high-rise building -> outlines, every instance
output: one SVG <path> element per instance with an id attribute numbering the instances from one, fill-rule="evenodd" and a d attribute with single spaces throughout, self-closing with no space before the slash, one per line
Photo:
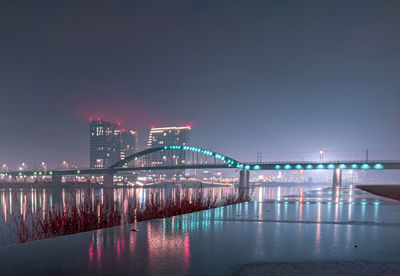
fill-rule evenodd
<path id="1" fill-rule="evenodd" d="M 177 146 L 184 146 L 188 144 L 190 135 L 191 126 L 184 126 L 180 127 L 163 127 L 151 128 L 147 145 L 147 148 L 151 148 L 176 145 Z M 148 163 L 153 166 L 162 165 L 177 165 L 181 164 L 185 162 L 185 153 L 182 151 L 173 152 L 171 151 L 166 151 L 161 155 L 156 153 L 149 156 Z M 184 172 L 183 170 L 178 170 L 174 172 L 165 171 L 160 172 L 159 176 L 172 177 L 182 176 Z"/>
<path id="2" fill-rule="evenodd" d="M 120 127 L 120 123 L 113 123 L 101 120 L 101 117 L 96 120 L 89 119 L 90 123 L 90 168 L 106 168 L 132 154 L 133 154 L 136 149 L 137 141 L 137 133 L 131 130 L 121 129 Z"/>

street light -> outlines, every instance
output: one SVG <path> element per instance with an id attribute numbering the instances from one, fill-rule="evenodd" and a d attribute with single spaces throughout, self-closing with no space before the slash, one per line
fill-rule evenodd
<path id="1" fill-rule="evenodd" d="M 69 166 L 67 162 L 65 161 L 62 162 L 62 167 L 67 169 Z"/>
<path id="2" fill-rule="evenodd" d="M 324 151 L 322 150 L 319 151 L 320 157 L 320 163 L 323 163 L 323 159 Z"/>

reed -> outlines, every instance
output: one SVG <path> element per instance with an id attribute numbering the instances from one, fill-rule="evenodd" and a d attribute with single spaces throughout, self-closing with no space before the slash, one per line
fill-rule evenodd
<path id="1" fill-rule="evenodd" d="M 66 207 L 59 205 L 45 211 L 39 211 L 27 218 L 20 216 L 14 216 L 14 222 L 17 235 L 20 243 L 88 231 L 130 223 L 154 219 L 165 218 L 219 207 L 249 201 L 250 197 L 243 194 L 228 196 L 219 200 L 210 196 L 204 196 L 201 192 L 194 195 L 177 196 L 174 200 L 167 200 L 164 202 L 157 201 L 153 195 L 143 204 L 139 206 L 134 203 L 130 203 L 125 211 L 120 208 L 119 205 L 111 202 L 100 204 L 98 198 L 93 205 L 89 200 L 85 200 L 80 204 L 74 202 Z"/>

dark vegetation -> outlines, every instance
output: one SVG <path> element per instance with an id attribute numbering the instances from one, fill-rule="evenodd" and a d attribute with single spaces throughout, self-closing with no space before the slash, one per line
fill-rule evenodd
<path id="1" fill-rule="evenodd" d="M 94 205 L 88 200 L 84 200 L 82 204 L 73 203 L 64 209 L 62 205 L 58 205 L 46 211 L 39 211 L 27 218 L 20 216 L 14 217 L 15 226 L 18 239 L 21 243 L 82 232 L 136 222 L 154 219 L 163 218 L 200 211 L 233 204 L 249 201 L 250 197 L 242 193 L 238 195 L 232 195 L 219 200 L 210 196 L 204 196 L 200 193 L 190 196 L 179 197 L 161 203 L 155 200 L 153 194 L 143 205 L 129 204 L 125 210 L 112 202 L 107 202 L 103 204 L 99 204 L 98 198 Z"/>

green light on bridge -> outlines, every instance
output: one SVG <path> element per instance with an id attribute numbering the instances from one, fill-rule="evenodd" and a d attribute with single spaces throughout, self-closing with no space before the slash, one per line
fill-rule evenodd
<path id="1" fill-rule="evenodd" d="M 275 165 L 275 167 L 273 167 L 277 170 L 280 170 L 281 168 L 281 166 L 279 165 Z"/>
<path id="2" fill-rule="evenodd" d="M 344 164 L 340 164 L 339 167 L 341 169 L 346 169 L 346 165 Z"/>
<path id="3" fill-rule="evenodd" d="M 318 164 L 317 167 L 317 169 L 324 169 L 325 168 L 323 164 Z"/>
<path id="4" fill-rule="evenodd" d="M 217 154 L 216 152 L 215 157 L 216 158 L 221 160 L 225 160 L 225 156 L 224 156 L 220 154 Z"/>
<path id="5" fill-rule="evenodd" d="M 262 168 L 258 165 L 256 165 L 252 168 L 255 170 L 259 170 Z"/>
<path id="6" fill-rule="evenodd" d="M 245 170 L 249 170 L 250 168 L 249 164 L 248 166 L 247 164 L 245 167 Z"/>
<path id="7" fill-rule="evenodd" d="M 50 170 L 49 175 L 52 175 L 54 173 L 51 171 Z"/>
<path id="8" fill-rule="evenodd" d="M 284 167 L 285 170 L 290 170 L 292 168 L 290 164 L 286 164 Z"/>
<path id="9" fill-rule="evenodd" d="M 298 170 L 303 168 L 304 167 L 300 164 L 298 164 L 294 167 L 297 169 L 298 169 Z"/>
<path id="10" fill-rule="evenodd" d="M 369 164 L 364 163 L 364 164 L 361 165 L 361 169 L 370 169 L 371 168 Z"/>
<path id="11" fill-rule="evenodd" d="M 356 164 L 352 164 L 351 167 L 353 169 L 358 169 L 358 165 Z"/>
<path id="12" fill-rule="evenodd" d="M 374 165 L 374 169 L 379 169 L 377 170 L 384 169 L 384 166 L 381 164 L 379 163 Z"/>
<path id="13" fill-rule="evenodd" d="M 335 165 L 334 164 L 330 164 L 326 167 L 329 169 L 334 169 L 335 167 Z"/>
<path id="14" fill-rule="evenodd" d="M 313 166 L 310 164 L 309 163 L 306 167 L 306 169 L 313 169 Z"/>
<path id="15" fill-rule="evenodd" d="M 80 170 L 77 170 L 76 173 L 79 174 L 80 174 Z"/>

